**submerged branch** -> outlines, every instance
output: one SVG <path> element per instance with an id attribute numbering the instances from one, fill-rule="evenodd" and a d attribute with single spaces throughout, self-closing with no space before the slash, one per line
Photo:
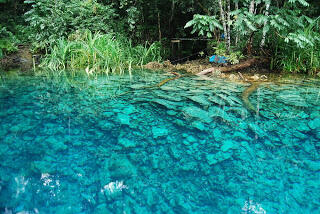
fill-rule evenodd
<path id="1" fill-rule="evenodd" d="M 258 88 L 262 82 L 253 82 L 247 89 L 243 91 L 241 97 L 244 104 L 247 109 L 252 112 L 256 113 L 257 111 L 252 104 L 249 99 L 251 94 L 255 92 Z"/>

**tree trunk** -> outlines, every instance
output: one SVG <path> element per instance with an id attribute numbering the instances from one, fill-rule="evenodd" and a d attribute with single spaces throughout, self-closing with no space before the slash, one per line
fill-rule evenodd
<path id="1" fill-rule="evenodd" d="M 171 11 L 171 15 L 169 21 L 169 31 L 172 36 L 172 22 L 174 17 L 175 5 L 175 1 L 177 0 L 172 0 Z"/>
<path id="2" fill-rule="evenodd" d="M 262 51 L 263 46 L 264 48 L 266 37 L 266 32 L 263 31 L 263 36 L 260 44 L 260 48 Z M 266 3 L 265 17 L 266 15 L 268 18 L 269 14 L 270 2 Z M 265 27 L 267 25 L 267 21 L 265 21 L 264 24 Z"/>
<path id="3" fill-rule="evenodd" d="M 223 9 L 222 0 L 218 0 L 220 9 L 220 14 L 223 26 L 224 32 L 224 36 L 226 47 L 227 45 L 227 30 L 226 23 L 225 14 Z"/>
<path id="4" fill-rule="evenodd" d="M 159 37 L 159 41 L 160 43 L 162 38 L 161 27 L 160 13 L 161 12 L 158 12 L 158 25 Z"/>
<path id="5" fill-rule="evenodd" d="M 256 1 L 252 0 L 249 7 L 249 12 L 253 14 L 254 14 L 254 8 L 255 2 Z"/>
<path id="6" fill-rule="evenodd" d="M 248 41 L 247 42 L 247 53 L 250 57 L 252 54 L 252 47 L 254 32 L 251 32 L 251 34 Z M 255 4 L 255 0 L 252 0 L 249 7 L 249 12 L 252 14 L 254 14 Z"/>
<path id="7" fill-rule="evenodd" d="M 211 15 L 210 11 L 199 2 L 199 0 L 196 0 L 197 3 L 202 10 L 209 16 L 211 16 Z"/>
<path id="8" fill-rule="evenodd" d="M 230 52 L 231 40 L 231 26 L 230 11 L 230 0 L 227 0 L 227 47 L 228 53 Z"/>
<path id="9" fill-rule="evenodd" d="M 237 30 L 236 35 L 235 43 L 237 46 L 239 38 L 239 33 Z M 235 10 L 238 10 L 239 8 L 239 3 L 237 0 L 235 3 Z"/>

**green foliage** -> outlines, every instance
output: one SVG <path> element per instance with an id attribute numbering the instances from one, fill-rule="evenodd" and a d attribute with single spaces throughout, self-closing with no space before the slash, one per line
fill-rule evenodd
<path id="1" fill-rule="evenodd" d="M 228 54 L 228 52 L 225 43 L 223 42 L 210 41 L 209 43 L 208 41 L 208 49 L 212 51 L 209 51 L 209 55 L 213 55 L 214 54 L 219 56 L 223 56 L 227 57 L 227 61 L 231 63 L 232 64 L 237 64 L 241 61 L 240 60 L 244 58 L 244 55 L 240 52 L 242 51 L 236 51 L 236 49 L 234 46 Z"/>
<path id="2" fill-rule="evenodd" d="M 32 5 L 32 9 L 25 14 L 26 20 L 29 24 L 30 29 L 33 33 L 30 38 L 36 48 L 44 49 L 53 43 L 55 43 L 60 39 L 65 38 L 70 34 L 78 30 L 88 29 L 94 32 L 100 32 L 107 33 L 112 31 L 112 27 L 115 23 L 112 21 L 117 17 L 110 5 L 103 5 L 97 2 L 97 0 L 57 0 L 53 1 L 41 0 L 33 1 L 35 0 L 29 0 L 24 2 Z"/>
<path id="3" fill-rule="evenodd" d="M 0 58 L 4 57 L 6 54 L 14 52 L 18 49 L 17 46 L 17 44 L 19 41 L 11 32 L 6 29 L 6 27 L 2 27 L 0 24 Z"/>
<path id="4" fill-rule="evenodd" d="M 117 39 L 111 34 L 92 33 L 89 31 L 78 31 L 71 35 L 66 39 L 60 38 L 57 43 L 50 48 L 50 53 L 46 56 L 41 65 L 45 69 L 47 68 L 51 71 L 59 74 L 60 72 L 68 70 L 72 75 L 76 75 L 77 72 L 85 71 L 87 75 L 103 73 L 108 74 L 114 72 L 123 73 L 127 69 L 130 73 L 133 66 L 140 66 L 152 61 L 161 61 L 161 47 L 159 43 L 154 43 L 151 45 L 146 44 L 144 45 L 133 46 L 131 41 L 125 38 L 118 36 Z"/>
<path id="5" fill-rule="evenodd" d="M 274 56 L 274 64 L 282 67 L 285 71 L 297 73 L 298 72 L 311 73 L 315 73 L 320 70 L 320 25 L 319 27 L 320 20 L 319 18 L 315 20 L 307 19 L 301 16 L 300 21 L 303 19 L 310 24 L 298 22 L 296 23 L 300 25 L 305 27 L 292 32 L 288 32 L 287 37 L 278 37 L 275 44 L 276 46 L 276 52 Z"/>
<path id="6" fill-rule="evenodd" d="M 219 22 L 214 16 L 208 16 L 196 14 L 197 15 L 194 15 L 192 20 L 186 23 L 185 28 L 192 27 L 193 27 L 193 29 L 191 33 L 193 34 L 197 32 L 199 36 L 204 36 L 212 39 L 214 30 L 218 28 L 219 29 L 223 29 L 222 25 Z"/>

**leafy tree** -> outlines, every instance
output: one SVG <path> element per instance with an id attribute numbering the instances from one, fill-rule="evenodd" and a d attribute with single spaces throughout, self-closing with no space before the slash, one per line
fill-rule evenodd
<path id="1" fill-rule="evenodd" d="M 29 24 L 30 30 L 35 33 L 30 35 L 30 40 L 34 42 L 35 47 L 41 48 L 45 48 L 56 41 L 60 38 L 65 38 L 70 34 L 78 30 L 87 29 L 93 32 L 104 32 L 102 33 L 112 32 L 115 24 L 114 20 L 117 16 L 117 15 L 110 5 L 103 5 L 94 0 L 57 0 L 53 1 L 41 0 L 33 1 L 35 0 L 29 0 L 24 2 L 32 5 L 32 9 L 25 14 L 26 20 Z"/>

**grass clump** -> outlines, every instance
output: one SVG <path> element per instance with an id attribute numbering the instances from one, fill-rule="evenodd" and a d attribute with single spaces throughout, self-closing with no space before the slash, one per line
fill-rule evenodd
<path id="1" fill-rule="evenodd" d="M 120 36 L 116 38 L 114 34 L 109 34 L 93 33 L 89 31 L 79 31 L 70 35 L 68 39 L 59 39 L 56 44 L 51 47 L 40 65 L 44 70 L 58 74 L 65 72 L 74 76 L 80 73 L 91 75 L 117 73 L 123 74 L 126 70 L 131 74 L 133 67 L 141 66 L 152 61 L 161 61 L 161 48 L 160 43 L 157 43 L 134 46 L 130 40 Z"/>

